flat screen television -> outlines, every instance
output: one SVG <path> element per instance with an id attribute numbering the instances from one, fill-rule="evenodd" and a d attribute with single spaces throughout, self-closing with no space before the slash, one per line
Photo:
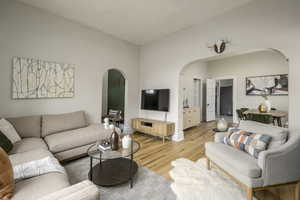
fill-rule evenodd
<path id="1" fill-rule="evenodd" d="M 170 90 L 168 89 L 149 89 L 147 90 L 142 90 L 141 107 L 141 109 L 147 110 L 151 110 L 168 112 L 169 110 L 169 98 Z"/>

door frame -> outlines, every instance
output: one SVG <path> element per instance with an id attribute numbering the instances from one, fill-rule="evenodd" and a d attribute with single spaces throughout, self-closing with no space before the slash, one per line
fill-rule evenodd
<path id="1" fill-rule="evenodd" d="M 221 80 L 232 79 L 233 81 L 233 107 L 232 105 L 233 113 L 232 111 L 233 115 L 233 121 L 234 123 L 238 123 L 239 121 L 238 122 L 238 117 L 236 113 L 237 105 L 237 97 L 238 99 L 237 94 L 238 94 L 237 87 L 237 77 L 233 76 L 223 76 L 219 77 L 215 77 L 212 79 L 215 79 L 217 81 Z"/>
<path id="2" fill-rule="evenodd" d="M 117 67 L 112 66 L 107 68 L 106 68 L 101 75 L 101 82 L 100 95 L 101 99 L 100 108 L 100 117 L 99 121 L 102 122 L 103 111 L 102 107 L 103 101 L 102 103 L 103 93 L 103 79 L 105 75 L 106 72 L 107 74 L 109 70 L 114 69 L 112 70 L 117 70 L 121 73 L 125 80 L 125 84 L 124 109 L 124 114 L 123 112 L 124 118 L 124 133 L 132 133 L 133 131 L 133 129 L 131 127 L 131 119 L 129 119 L 127 118 L 128 112 L 128 106 L 129 100 L 128 102 L 129 85 L 129 81 L 127 76 L 125 72 L 121 69 Z M 108 98 L 108 97 L 109 96 L 105 97 Z"/>
<path id="3" fill-rule="evenodd" d="M 206 122 L 215 121 L 216 119 L 216 112 L 215 108 L 216 104 L 216 79 L 211 77 L 206 79 L 206 89 L 205 94 L 206 92 L 205 97 L 206 102 L 205 105 L 205 118 Z M 214 83 L 212 88 L 213 94 L 212 96 L 214 100 L 213 103 L 209 102 L 208 101 L 208 96 L 209 98 L 208 91 L 208 83 L 209 81 L 213 81 L 211 82 Z M 208 112 L 208 106 L 213 106 L 213 112 Z M 209 118 L 208 115 L 208 113 L 213 113 L 213 115 L 214 117 Z"/>
<path id="4" fill-rule="evenodd" d="M 193 78 L 193 90 L 195 90 L 195 80 L 199 80 L 200 83 L 199 88 L 199 96 L 198 99 L 199 97 L 198 101 L 200 102 L 198 102 L 200 110 L 200 121 L 203 121 L 203 110 L 202 112 L 203 108 L 203 79 L 201 78 Z M 194 96 L 193 95 L 193 103 L 195 104 L 194 100 L 195 101 Z"/>

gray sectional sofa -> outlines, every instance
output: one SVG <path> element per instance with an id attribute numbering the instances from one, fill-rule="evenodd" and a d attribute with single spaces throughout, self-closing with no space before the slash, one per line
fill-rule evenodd
<path id="1" fill-rule="evenodd" d="M 22 140 L 14 144 L 12 151 L 8 153 L 13 166 L 23 163 L 44 158 L 48 156 L 54 156 L 60 161 L 68 161 L 86 155 L 87 148 L 98 140 L 109 137 L 111 131 L 105 129 L 99 124 L 88 124 L 84 111 L 80 111 L 72 113 L 55 115 L 46 115 L 10 118 L 6 118 L 15 128 Z M 11 200 L 51 200 L 59 199 L 66 200 L 99 200 L 99 192 L 96 186 L 89 181 L 85 181 L 73 186 L 70 185 L 67 175 L 58 172 L 54 172 L 16 182 L 15 194 Z"/>
<path id="2" fill-rule="evenodd" d="M 36 149 L 45 149 L 50 151 L 60 161 L 66 161 L 86 155 L 87 148 L 97 140 L 109 137 L 110 131 L 105 129 L 99 124 L 88 124 L 84 111 L 80 111 L 71 113 L 54 115 L 44 115 L 10 118 L 6 118 L 15 128 L 22 140 L 16 143 L 13 149 L 10 153 L 11 154 L 28 151 Z"/>

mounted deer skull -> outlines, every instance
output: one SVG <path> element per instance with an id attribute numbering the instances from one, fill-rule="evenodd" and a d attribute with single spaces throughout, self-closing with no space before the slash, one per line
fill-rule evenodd
<path id="1" fill-rule="evenodd" d="M 220 54 L 224 52 L 226 48 L 226 44 L 227 44 L 231 43 L 227 40 L 221 39 L 223 40 L 217 40 L 212 46 L 208 46 L 208 48 L 212 49 L 218 54 Z"/>

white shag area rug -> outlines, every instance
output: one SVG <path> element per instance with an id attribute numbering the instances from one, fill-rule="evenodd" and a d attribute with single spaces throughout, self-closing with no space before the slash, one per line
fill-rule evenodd
<path id="1" fill-rule="evenodd" d="M 174 168 L 169 172 L 174 181 L 171 185 L 172 190 L 173 190 L 177 197 L 177 200 L 226 200 L 246 200 L 246 191 L 239 185 L 232 180 L 222 172 L 215 168 L 210 169 L 212 170 L 207 170 L 206 165 L 206 159 L 201 159 L 196 162 L 194 162 L 184 158 L 181 158 L 176 160 L 171 163 Z"/>

